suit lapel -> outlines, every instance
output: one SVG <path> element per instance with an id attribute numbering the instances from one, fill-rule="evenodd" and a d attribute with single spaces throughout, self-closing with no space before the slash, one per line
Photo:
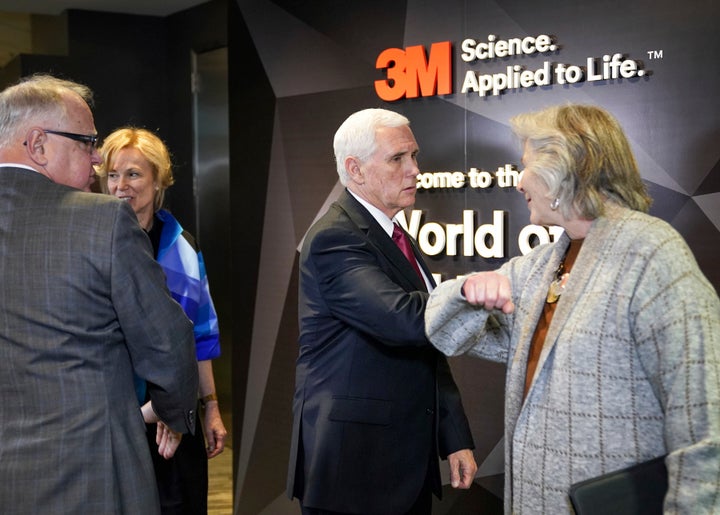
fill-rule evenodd
<path id="1" fill-rule="evenodd" d="M 344 191 L 337 200 L 338 206 L 342 208 L 359 229 L 366 234 L 368 241 L 382 253 L 396 270 L 397 277 L 411 283 L 415 290 L 427 291 L 427 286 L 417 274 L 402 252 L 368 211 L 348 192 Z M 424 272 L 433 280 L 418 250 L 414 241 L 410 238 L 414 254 Z"/>

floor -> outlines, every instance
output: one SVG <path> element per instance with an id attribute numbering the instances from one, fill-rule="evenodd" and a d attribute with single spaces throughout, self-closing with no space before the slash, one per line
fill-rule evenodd
<path id="1" fill-rule="evenodd" d="M 216 457 L 210 460 L 208 464 L 209 470 L 209 474 L 208 515 L 231 515 L 233 510 L 233 485 L 232 472 L 233 452 L 232 448 L 226 446 L 224 451 Z"/>

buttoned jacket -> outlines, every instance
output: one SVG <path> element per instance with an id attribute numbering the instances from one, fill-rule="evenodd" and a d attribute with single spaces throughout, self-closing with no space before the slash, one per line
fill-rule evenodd
<path id="1" fill-rule="evenodd" d="M 446 358 L 428 343 L 424 328 L 424 311 L 428 296 L 425 284 L 383 228 L 356 199 L 345 191 L 306 235 L 300 258 L 299 273 L 299 351 L 293 407 L 294 417 L 287 494 L 301 498 L 306 506 L 338 512 L 368 515 L 405 513 L 415 501 L 427 477 L 435 494 L 441 495 L 438 457 L 473 447 L 471 432 Z M 417 249 L 413 249 L 427 276 L 431 276 Z"/>

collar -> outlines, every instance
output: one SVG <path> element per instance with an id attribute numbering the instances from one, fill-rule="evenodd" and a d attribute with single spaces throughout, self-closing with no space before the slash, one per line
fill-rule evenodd
<path id="1" fill-rule="evenodd" d="M 39 171 L 27 165 L 16 163 L 0 163 L 0 168 L 3 167 L 21 168 L 26 169 L 33 171 L 37 173 L 41 173 Z"/>
<path id="2" fill-rule="evenodd" d="M 376 207 L 365 200 L 361 198 L 349 189 L 347 189 L 348 193 L 350 194 L 368 210 L 371 215 L 379 224 L 388 235 L 388 236 L 392 237 L 394 225 L 393 219 L 391 219 L 384 213 Z"/>

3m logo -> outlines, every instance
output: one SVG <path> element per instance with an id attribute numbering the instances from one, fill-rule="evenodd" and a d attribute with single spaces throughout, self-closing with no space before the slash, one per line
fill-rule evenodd
<path id="1" fill-rule="evenodd" d="M 387 49 L 380 53 L 376 61 L 376 69 L 387 69 L 387 80 L 375 80 L 375 90 L 379 97 L 386 101 L 395 101 L 404 97 L 413 98 L 452 94 L 452 80 L 451 41 L 432 43 L 429 60 L 426 56 L 425 48 L 421 45 L 408 47 L 404 50 L 396 48 Z"/>

